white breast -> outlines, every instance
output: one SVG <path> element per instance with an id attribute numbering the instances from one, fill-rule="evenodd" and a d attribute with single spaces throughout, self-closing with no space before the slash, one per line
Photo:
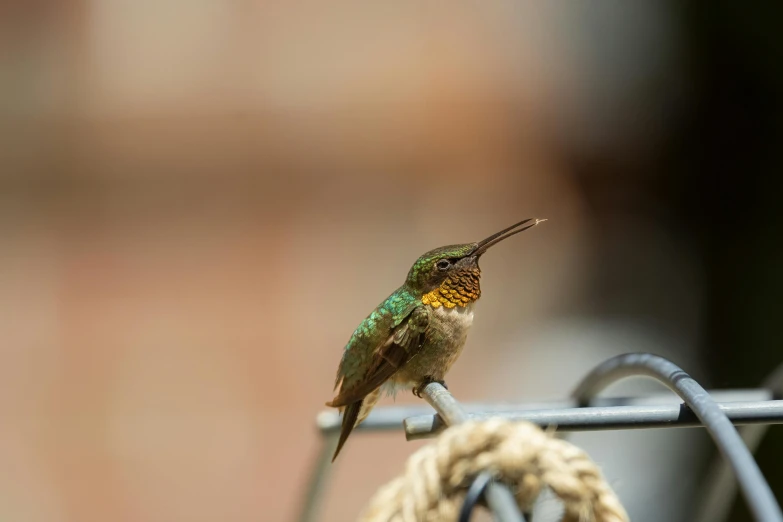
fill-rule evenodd
<path id="1" fill-rule="evenodd" d="M 443 306 L 434 309 L 433 312 L 437 317 L 441 329 L 451 331 L 452 335 L 454 339 L 460 339 L 463 343 L 472 324 L 474 315 L 473 309 L 474 305 L 471 303 L 464 307 L 459 307 L 447 308 Z"/>
<path id="2" fill-rule="evenodd" d="M 419 384 L 423 376 L 429 376 L 441 379 L 459 356 L 465 344 L 468 332 L 473 322 L 473 302 L 464 307 L 447 308 L 443 306 L 432 308 L 428 331 L 429 342 L 425 343 L 420 352 L 384 386 L 384 390 L 392 394 L 401 389 L 406 389 Z"/>

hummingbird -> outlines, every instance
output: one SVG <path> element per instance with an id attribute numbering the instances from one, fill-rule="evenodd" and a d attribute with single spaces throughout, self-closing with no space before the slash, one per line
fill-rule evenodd
<path id="1" fill-rule="evenodd" d="M 418 258 L 409 271 L 404 283 L 366 317 L 354 332 L 345 347 L 337 372 L 334 389 L 340 388 L 337 396 L 326 406 L 339 408 L 343 415 L 339 440 L 332 461 L 336 459 L 353 429 L 364 420 L 378 401 L 382 391 L 394 395 L 398 390 L 410 389 L 419 398 L 425 386 L 435 381 L 445 386 L 444 377 L 461 353 L 473 320 L 475 303 L 481 296 L 479 258 L 491 247 L 546 220 L 529 218 L 504 229 L 478 242 L 445 246 L 429 251 Z"/>

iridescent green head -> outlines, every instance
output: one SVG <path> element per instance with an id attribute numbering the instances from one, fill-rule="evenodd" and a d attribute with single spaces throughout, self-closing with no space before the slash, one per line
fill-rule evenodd
<path id="1" fill-rule="evenodd" d="M 406 285 L 420 295 L 425 295 L 425 304 L 431 304 L 436 307 L 442 304 L 448 307 L 461 306 L 478 298 L 480 294 L 479 285 L 480 269 L 478 265 L 479 258 L 491 247 L 503 240 L 530 228 L 545 220 L 529 218 L 524 220 L 494 234 L 479 242 L 445 246 L 430 251 L 419 257 L 408 273 Z"/>

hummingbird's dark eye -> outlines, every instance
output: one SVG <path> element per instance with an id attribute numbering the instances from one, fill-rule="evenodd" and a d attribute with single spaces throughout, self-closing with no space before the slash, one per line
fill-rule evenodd
<path id="1" fill-rule="evenodd" d="M 440 259 L 436 264 L 436 266 L 439 270 L 444 271 L 449 269 L 451 265 L 450 261 L 446 259 Z"/>

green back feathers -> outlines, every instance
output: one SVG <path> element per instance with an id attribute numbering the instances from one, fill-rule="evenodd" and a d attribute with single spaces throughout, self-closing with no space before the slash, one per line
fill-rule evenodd
<path id="1" fill-rule="evenodd" d="M 392 294 L 361 322 L 352 335 L 345 347 L 342 360 L 338 369 L 335 388 L 343 378 L 350 387 L 351 380 L 359 380 L 372 359 L 375 349 L 387 339 L 393 329 L 403 321 L 420 302 L 418 297 L 414 296 L 404 285 Z"/>

